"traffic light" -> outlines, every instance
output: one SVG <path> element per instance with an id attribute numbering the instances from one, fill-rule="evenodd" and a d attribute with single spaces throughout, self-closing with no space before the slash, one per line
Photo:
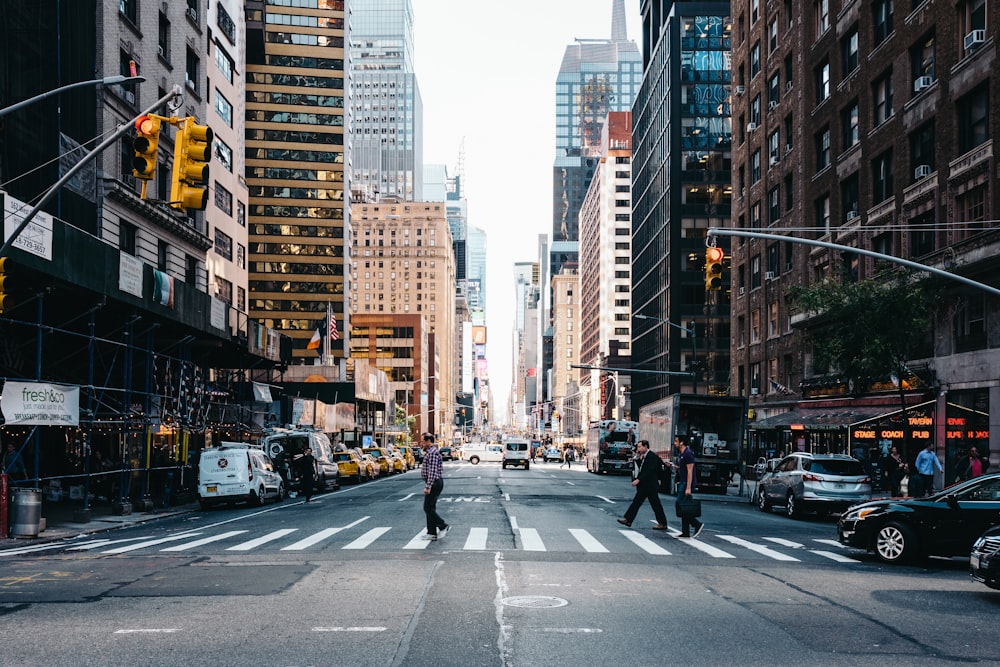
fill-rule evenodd
<path id="1" fill-rule="evenodd" d="M 211 157 L 213 133 L 210 127 L 196 124 L 194 117 L 188 117 L 180 120 L 175 141 L 170 206 L 178 210 L 205 210 L 208 198 L 209 162 Z"/>
<path id="2" fill-rule="evenodd" d="M 707 247 L 705 254 L 705 287 L 706 291 L 716 291 L 721 290 L 723 278 L 723 267 L 724 249 L 716 247 Z"/>
<path id="3" fill-rule="evenodd" d="M 10 276 L 11 265 L 8 257 L 2 257 L 0 260 L 0 314 L 13 306 L 13 300 L 10 293 L 12 287 L 11 274 Z"/>
<path id="4" fill-rule="evenodd" d="M 132 163 L 134 177 L 144 180 L 152 180 L 155 174 L 160 126 L 160 118 L 150 115 L 143 115 L 136 120 L 135 125 L 137 134 L 133 142 L 133 146 L 135 153 Z"/>

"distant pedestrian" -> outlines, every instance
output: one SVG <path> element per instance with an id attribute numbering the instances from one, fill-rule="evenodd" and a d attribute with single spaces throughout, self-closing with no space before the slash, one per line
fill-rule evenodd
<path id="1" fill-rule="evenodd" d="M 988 457 L 980 456 L 976 446 L 972 446 L 966 456 L 959 460 L 956 465 L 957 477 L 957 481 L 962 481 L 971 479 L 985 474 L 989 466 L 989 461 Z"/>
<path id="2" fill-rule="evenodd" d="M 566 447 L 564 451 L 564 458 L 563 462 L 560 466 L 561 469 L 564 465 L 571 470 L 571 465 L 575 458 L 575 451 L 573 447 Z"/>
<path id="3" fill-rule="evenodd" d="M 25 466 L 13 442 L 8 442 L 6 446 L 6 451 L 3 456 L 2 468 L 3 472 L 7 474 L 11 480 L 19 481 L 25 479 L 27 475 Z"/>
<path id="4" fill-rule="evenodd" d="M 920 492 L 913 495 L 920 496 L 927 496 L 934 492 L 934 478 L 935 470 L 943 472 L 943 468 L 937 456 L 934 452 L 934 445 L 932 442 L 927 444 L 926 448 L 917 456 L 915 464 L 918 473 L 922 481 Z"/>
<path id="5" fill-rule="evenodd" d="M 424 458 L 421 472 L 421 476 L 425 484 L 423 508 L 426 516 L 426 527 L 428 539 L 433 540 L 442 539 L 447 533 L 449 526 L 438 514 L 436 510 L 437 500 L 443 490 L 443 461 L 439 450 L 431 433 L 423 433 L 421 446 L 424 451 Z"/>
<path id="6" fill-rule="evenodd" d="M 903 478 L 906 474 L 906 466 L 905 462 L 894 445 L 890 450 L 884 464 L 885 474 L 888 481 L 890 491 L 893 497 L 901 497 L 901 483 Z"/>
<path id="7" fill-rule="evenodd" d="M 300 484 L 301 490 L 306 498 L 305 503 L 310 502 L 315 489 L 315 460 L 310 447 L 306 447 L 303 451 L 302 455 L 296 459 L 295 463 L 300 476 Z"/>
<path id="8" fill-rule="evenodd" d="M 675 437 L 674 443 L 679 453 L 678 460 L 679 469 L 678 478 L 678 489 L 677 500 L 681 500 L 686 497 L 691 497 L 696 486 L 695 461 L 694 454 L 688 446 L 686 436 L 680 435 Z M 682 531 L 679 537 L 697 537 L 704 528 L 704 523 L 694 517 L 682 517 Z M 690 532 L 693 527 L 694 533 Z"/>
<path id="9" fill-rule="evenodd" d="M 659 481 L 663 462 L 657 454 L 649 450 L 648 440 L 641 440 L 636 443 L 637 454 L 633 462 L 634 468 L 632 485 L 636 490 L 635 495 L 623 518 L 617 520 L 621 525 L 631 526 L 644 502 L 648 500 L 657 523 L 652 529 L 657 530 L 664 530 L 668 528 L 666 516 L 659 497 Z"/>

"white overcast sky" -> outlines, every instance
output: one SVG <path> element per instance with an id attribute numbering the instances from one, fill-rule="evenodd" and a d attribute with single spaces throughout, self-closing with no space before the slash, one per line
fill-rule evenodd
<path id="1" fill-rule="evenodd" d="M 455 166 L 464 139 L 465 154 L 465 185 L 470 224 L 487 232 L 487 353 L 497 418 L 505 409 L 511 381 L 514 299 L 513 262 L 536 260 L 538 234 L 551 234 L 552 204 L 552 169 L 555 152 L 555 81 L 565 48 L 577 39 L 611 38 L 612 0 L 508 0 L 502 3 L 479 0 L 411 0 L 414 10 L 416 71 L 424 105 L 424 163 Z M 640 44 L 639 0 L 626 0 L 628 37 Z"/>

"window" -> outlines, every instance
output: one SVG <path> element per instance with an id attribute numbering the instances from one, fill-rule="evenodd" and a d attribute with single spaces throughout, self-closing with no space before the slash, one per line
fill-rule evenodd
<path id="1" fill-rule="evenodd" d="M 760 0 L 750 0 L 750 20 L 752 26 L 759 18 L 759 4 Z"/>
<path id="2" fill-rule="evenodd" d="M 822 230 L 821 234 L 830 234 L 830 199 L 827 194 L 815 202 L 815 208 L 816 224 L 819 229 Z"/>
<path id="3" fill-rule="evenodd" d="M 773 103 L 777 104 L 780 100 L 780 72 L 775 72 L 770 78 L 768 84 L 768 97 L 769 105 Z"/>
<path id="4" fill-rule="evenodd" d="M 217 11 L 217 25 L 232 45 L 235 44 L 236 28 L 233 20 L 228 13 L 225 8 L 221 3 L 216 3 Z"/>
<path id="5" fill-rule="evenodd" d="M 754 202 L 750 210 L 750 225 L 751 229 L 761 229 L 761 203 L 758 201 Z"/>
<path id="6" fill-rule="evenodd" d="M 956 198 L 956 205 L 958 220 L 955 233 L 956 241 L 964 239 L 985 229 L 987 193 L 988 184 L 984 184 L 972 188 Z"/>
<path id="7" fill-rule="evenodd" d="M 768 30 L 769 50 L 770 54 L 778 50 L 778 22 L 777 18 L 774 18 L 771 23 Z"/>
<path id="8" fill-rule="evenodd" d="M 958 125 L 959 153 L 963 154 L 985 142 L 989 139 L 989 127 L 988 120 L 989 110 L 988 87 L 984 85 L 959 99 L 957 104 Z"/>
<path id="9" fill-rule="evenodd" d="M 771 338 L 778 336 L 780 334 L 779 325 L 779 313 L 778 302 L 772 302 L 768 304 L 768 337 Z M 773 370 L 772 378 L 777 375 L 777 359 L 772 360 Z"/>
<path id="10" fill-rule="evenodd" d="M 129 255 L 136 256 L 137 227 L 133 224 L 122 220 L 119 225 L 119 242 L 118 246 L 121 251 Z"/>
<path id="11" fill-rule="evenodd" d="M 935 251 L 937 247 L 937 242 L 935 229 L 936 224 L 933 210 L 909 219 L 910 257 L 917 258 L 927 255 Z"/>
<path id="12" fill-rule="evenodd" d="M 757 148 L 751 156 L 751 161 L 750 176 L 751 184 L 754 184 L 760 181 L 761 177 L 761 150 Z"/>
<path id="13" fill-rule="evenodd" d="M 760 342 L 761 331 L 760 330 L 760 312 L 756 310 L 751 312 L 751 326 L 750 339 L 751 343 L 756 343 Z"/>
<path id="14" fill-rule="evenodd" d="M 873 37 L 875 46 L 881 44 L 893 31 L 893 8 L 894 0 L 875 0 L 872 5 L 873 19 Z"/>
<path id="15" fill-rule="evenodd" d="M 830 128 L 827 126 L 816 135 L 816 170 L 819 171 L 826 168 L 831 164 L 830 142 Z"/>
<path id="16" fill-rule="evenodd" d="M 893 113 L 892 103 L 893 104 L 892 74 L 891 69 L 874 82 L 873 89 L 873 124 L 876 128 L 891 117 Z"/>
<path id="17" fill-rule="evenodd" d="M 216 227 L 214 237 L 214 249 L 216 253 L 225 259 L 231 261 L 233 256 L 232 242 L 232 238 L 220 229 Z"/>
<path id="18" fill-rule="evenodd" d="M 859 124 L 859 112 L 858 101 L 854 100 L 850 105 L 842 111 L 841 120 L 843 132 L 843 150 L 846 150 L 858 143 L 860 139 Z"/>
<path id="19" fill-rule="evenodd" d="M 770 134 L 768 140 L 768 149 L 769 159 L 773 161 L 780 159 L 780 134 L 778 130 L 776 130 Z"/>
<path id="20" fill-rule="evenodd" d="M 785 198 L 785 211 L 790 213 L 792 210 L 794 205 L 793 182 L 793 173 L 787 173 L 784 178 Z"/>
<path id="21" fill-rule="evenodd" d="M 893 185 L 893 164 L 892 151 L 890 150 L 878 156 L 872 163 L 872 197 L 873 203 L 879 203 L 893 196 L 894 192 Z"/>
<path id="22" fill-rule="evenodd" d="M 987 340 L 986 333 L 986 317 L 985 296 L 981 294 L 971 294 L 961 302 L 954 318 L 956 351 L 963 352 L 985 348 Z"/>
<path id="23" fill-rule="evenodd" d="M 215 111 L 226 124 L 227 126 L 232 127 L 232 115 L 233 109 L 232 105 L 221 93 L 217 88 L 215 91 Z"/>
<path id="24" fill-rule="evenodd" d="M 816 0 L 814 3 L 814 11 L 816 22 L 816 37 L 817 39 L 825 33 L 830 28 L 829 4 L 829 0 Z"/>
<path id="25" fill-rule="evenodd" d="M 936 57 L 935 44 L 935 32 L 931 31 L 915 44 L 911 49 L 910 55 L 911 59 L 911 66 L 914 82 L 914 94 L 919 94 L 924 84 L 935 79 L 935 61 Z M 921 80 L 922 77 L 929 78 Z"/>
<path id="26" fill-rule="evenodd" d="M 190 255 L 186 257 L 185 268 L 185 282 L 192 286 L 197 287 L 199 266 L 197 258 Z"/>
<path id="27" fill-rule="evenodd" d="M 750 106 L 750 121 L 760 127 L 761 123 L 761 99 L 759 94 L 752 99 Z"/>
<path id="28" fill-rule="evenodd" d="M 841 182 L 841 200 L 843 221 L 854 221 L 859 213 L 859 177 L 856 172 Z"/>
<path id="29" fill-rule="evenodd" d="M 197 94 L 199 90 L 198 82 L 200 77 L 200 60 L 197 54 L 190 49 L 187 49 L 185 75 L 185 83 L 188 89 Z"/>
<path id="30" fill-rule="evenodd" d="M 217 180 L 214 184 L 214 202 L 216 207 L 230 216 L 232 215 L 232 211 L 233 197 L 231 192 L 220 184 Z"/>
<path id="31" fill-rule="evenodd" d="M 221 300 L 230 305 L 232 305 L 232 291 L 233 286 L 232 282 L 220 276 L 216 276 L 216 296 Z"/>
<path id="32" fill-rule="evenodd" d="M 935 137 L 935 125 L 933 120 L 914 131 L 909 137 L 910 151 L 910 163 L 914 170 L 912 176 L 914 181 L 924 176 L 923 172 L 932 173 L 935 169 L 934 141 Z M 922 169 L 918 172 L 919 167 L 926 167 L 926 170 Z"/>
<path id="33" fill-rule="evenodd" d="M 754 43 L 750 51 L 750 77 L 751 81 L 760 71 L 761 67 L 761 46 L 759 41 Z"/>
<path id="34" fill-rule="evenodd" d="M 986 5 L 986 0 L 964 0 L 961 2 L 957 3 L 959 22 L 959 33 L 958 37 L 964 49 L 965 43 L 965 37 L 975 30 L 986 30 L 987 26 L 986 14 L 987 10 Z M 970 48 L 964 50 L 970 52 L 978 47 L 978 45 L 970 45 Z"/>
<path id="35" fill-rule="evenodd" d="M 242 244 L 237 244 L 236 265 L 241 269 L 246 269 L 246 247 Z"/>
<path id="36" fill-rule="evenodd" d="M 842 39 L 841 45 L 843 64 L 843 74 L 845 78 L 859 66 L 859 51 L 858 32 L 856 26 L 847 36 Z"/>
<path id="37" fill-rule="evenodd" d="M 137 8 L 138 0 L 119 0 L 119 10 L 122 15 L 134 24 L 137 24 Z"/>
<path id="38" fill-rule="evenodd" d="M 761 259 L 759 255 L 754 255 L 750 261 L 750 288 L 755 289 L 761 287 Z M 751 342 L 756 342 L 756 337 Z"/>
<path id="39" fill-rule="evenodd" d="M 167 272 L 169 248 L 167 241 L 160 239 L 157 246 L 157 268 L 162 271 Z"/>
<path id="40" fill-rule="evenodd" d="M 768 196 L 768 224 L 772 225 L 778 222 L 780 218 L 780 188 L 776 186 L 769 191 Z"/>
<path id="41" fill-rule="evenodd" d="M 163 58 L 169 62 L 169 50 L 170 22 L 164 14 L 160 11 L 158 21 L 158 37 L 157 44 L 159 57 Z"/>
<path id="42" fill-rule="evenodd" d="M 825 61 L 818 66 L 816 70 L 816 100 L 818 104 L 826 100 L 831 95 L 830 82 L 830 66 L 829 61 Z"/>
<path id="43" fill-rule="evenodd" d="M 220 139 L 216 137 L 213 142 L 214 148 L 214 153 L 217 160 L 227 171 L 232 172 L 232 149 L 224 142 Z"/>
<path id="44" fill-rule="evenodd" d="M 214 47 L 216 65 L 219 71 L 229 83 L 233 83 L 233 79 L 234 61 L 217 42 Z M 219 5 L 220 10 L 223 8 Z"/>

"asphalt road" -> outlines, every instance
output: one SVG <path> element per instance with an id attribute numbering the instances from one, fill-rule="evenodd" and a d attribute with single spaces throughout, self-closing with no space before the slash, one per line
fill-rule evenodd
<path id="1" fill-rule="evenodd" d="M 630 665 L 1000 665 L 1000 646 L 995 641 L 1000 594 L 970 581 L 962 559 L 934 559 L 908 567 L 885 567 L 870 556 L 837 545 L 833 518 L 790 520 L 777 513 L 764 515 L 740 499 L 703 496 L 705 530 L 695 542 L 675 537 L 680 522 L 672 517 L 669 535 L 652 531 L 653 515 L 646 506 L 630 530 L 616 523 L 633 495 L 626 478 L 597 476 L 548 464 L 504 471 L 496 464 L 445 463 L 446 486 L 438 509 L 453 528 L 443 541 L 423 540 L 422 483 L 415 472 L 322 495 L 307 505 L 295 499 L 261 508 L 225 508 L 31 548 L 0 551 L 0 614 L 2 618 L 2 665 L 454 665 L 458 666 L 607 665 L 625 661 Z"/>

